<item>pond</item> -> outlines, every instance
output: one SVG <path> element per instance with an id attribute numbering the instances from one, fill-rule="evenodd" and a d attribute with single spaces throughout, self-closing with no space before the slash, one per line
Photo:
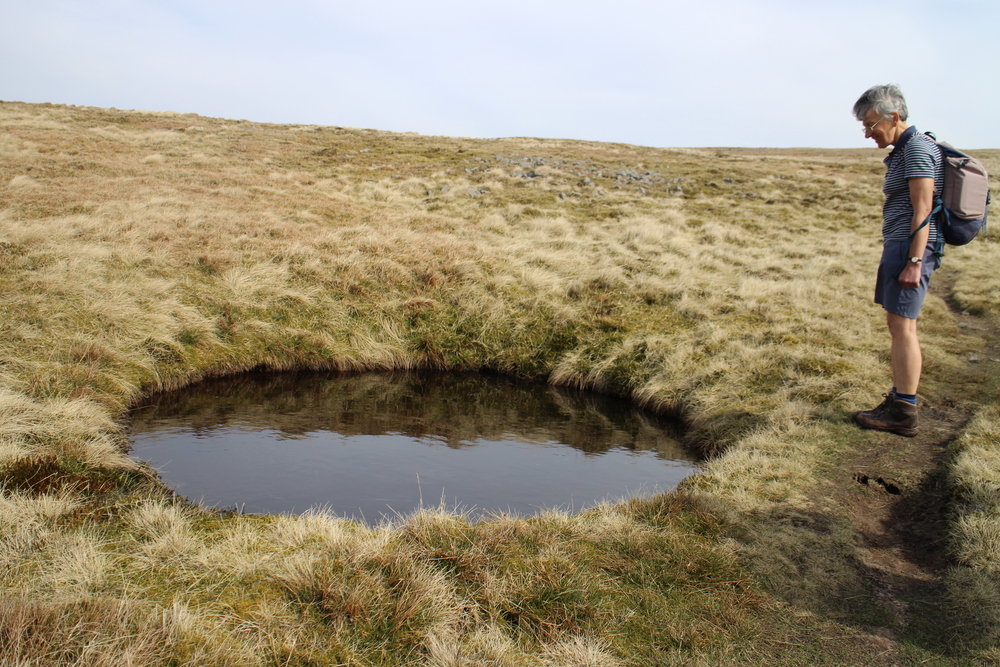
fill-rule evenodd
<path id="1" fill-rule="evenodd" d="M 694 457 L 679 444 L 675 425 L 614 398 L 494 375 L 427 373 L 288 373 L 254 374 L 203 382 L 179 391 L 154 395 L 132 413 L 131 455 L 158 470 L 164 483 L 177 493 L 203 505 L 252 513 L 299 513 L 315 507 L 371 524 L 425 507 L 443 507 L 479 516 L 501 512 L 528 515 L 550 508 L 578 511 L 601 501 L 668 491 L 697 469 Z"/>

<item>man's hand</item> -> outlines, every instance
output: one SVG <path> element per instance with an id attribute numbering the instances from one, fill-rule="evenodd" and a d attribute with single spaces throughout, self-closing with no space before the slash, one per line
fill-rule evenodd
<path id="1" fill-rule="evenodd" d="M 914 263 L 908 261 L 906 266 L 900 274 L 898 280 L 901 285 L 905 288 L 916 288 L 920 284 L 922 263 Z"/>

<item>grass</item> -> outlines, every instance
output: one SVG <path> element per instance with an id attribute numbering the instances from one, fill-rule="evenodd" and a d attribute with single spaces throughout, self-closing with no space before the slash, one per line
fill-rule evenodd
<path id="1" fill-rule="evenodd" d="M 963 367 L 984 336 L 961 328 L 939 292 L 932 292 L 922 321 L 928 403 L 963 401 L 983 407 L 956 443 L 952 480 L 957 493 L 950 600 L 977 630 L 968 636 L 946 629 L 948 651 L 931 652 L 905 639 L 887 648 L 879 630 L 894 623 L 858 564 L 856 533 L 841 511 L 822 493 L 831 461 L 868 442 L 845 423 L 851 410 L 875 403 L 887 380 L 887 348 L 880 311 L 869 300 L 878 255 L 882 168 L 875 151 L 657 149 L 574 141 L 426 137 L 348 128 L 268 125 L 183 115 L 2 102 L 0 113 L 0 410 L 2 653 L 10 664 L 112 664 L 118 655 L 138 664 L 577 665 L 874 664 L 892 659 L 958 664 L 996 658 L 1000 602 L 995 528 L 997 400 Z M 127 409 L 150 392 L 253 369 L 409 369 L 488 370 L 616 394 L 685 422 L 686 442 L 706 455 L 705 469 L 674 494 L 570 513 L 471 521 L 444 512 L 425 512 L 370 529 L 317 511 L 298 517 L 221 514 L 182 504 L 125 453 Z M 951 300 L 974 314 L 997 317 L 996 237 L 948 253 Z M 988 168 L 1000 174 L 1000 154 L 983 152 Z"/>

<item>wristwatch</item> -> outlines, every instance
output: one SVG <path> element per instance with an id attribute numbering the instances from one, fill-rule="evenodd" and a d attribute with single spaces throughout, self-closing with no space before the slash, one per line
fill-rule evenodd
<path id="1" fill-rule="evenodd" d="M 917 263 L 921 263 L 923 258 L 919 257 L 909 257 L 909 262 L 916 264 Z"/>

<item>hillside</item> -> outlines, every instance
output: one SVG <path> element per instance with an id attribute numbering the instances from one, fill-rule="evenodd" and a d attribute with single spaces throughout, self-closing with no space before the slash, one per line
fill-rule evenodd
<path id="1" fill-rule="evenodd" d="M 0 346 L 0 531 L 0 648 L 9 664 L 187 664 L 382 665 L 963 664 L 1000 659 L 1000 402 L 997 389 L 1000 237 L 992 233 L 963 248 L 950 248 L 922 315 L 924 429 L 914 441 L 855 429 L 849 413 L 876 404 L 888 381 L 888 340 L 871 292 L 879 251 L 882 156 L 875 150 L 663 149 L 562 140 L 427 137 L 349 128 L 274 125 L 182 115 L 0 102 Z M 371 529 L 317 511 L 304 516 L 257 516 L 207 511 L 172 497 L 153 473 L 127 458 L 127 409 L 148 393 L 252 369 L 416 369 L 483 369 L 614 394 L 683 421 L 686 443 L 705 457 L 704 468 L 673 494 L 606 505 L 577 515 L 556 512 L 473 523 L 442 509 Z M 982 151 L 988 169 L 1000 175 L 1000 151 Z"/>

